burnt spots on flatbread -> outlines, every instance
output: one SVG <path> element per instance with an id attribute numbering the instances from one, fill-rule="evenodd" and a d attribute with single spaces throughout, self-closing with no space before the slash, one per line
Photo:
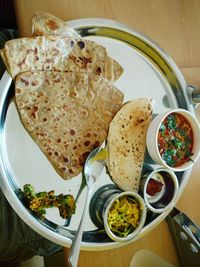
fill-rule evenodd
<path id="1" fill-rule="evenodd" d="M 56 20 L 49 19 L 46 24 L 49 28 L 50 29 L 54 31 L 59 28 L 59 25 L 54 21 Z"/>
<path id="2" fill-rule="evenodd" d="M 90 151 L 86 151 L 82 153 L 79 157 L 79 163 L 81 167 L 85 162 L 85 161 L 90 153 Z"/>
<path id="3" fill-rule="evenodd" d="M 70 46 L 73 47 L 74 45 L 74 41 L 72 39 L 70 42 Z"/>
<path id="4" fill-rule="evenodd" d="M 82 41 L 79 41 L 77 42 L 79 47 L 80 47 L 80 49 L 86 48 L 85 47 L 85 42 L 81 40 Z"/>
<path id="5" fill-rule="evenodd" d="M 97 67 L 95 73 L 95 74 L 99 75 L 103 72 L 102 71 L 101 67 Z"/>
<path id="6" fill-rule="evenodd" d="M 76 135 L 76 130 L 74 129 L 70 129 L 69 133 L 71 133 L 69 134 L 73 136 Z"/>
<path id="7" fill-rule="evenodd" d="M 88 147 L 88 146 L 92 143 L 88 140 L 84 142 L 84 146 Z"/>

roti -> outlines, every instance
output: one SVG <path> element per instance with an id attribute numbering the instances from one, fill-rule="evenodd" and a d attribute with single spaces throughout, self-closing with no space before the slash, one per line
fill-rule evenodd
<path id="1" fill-rule="evenodd" d="M 123 190 L 129 190 L 138 191 L 146 147 L 146 136 L 147 130 L 152 118 L 152 114 L 153 104 L 151 99 L 146 98 L 142 98 L 133 100 L 123 105 L 110 124 L 108 136 L 107 140 L 108 152 L 108 159 L 107 164 L 108 170 L 114 182 Z"/>
<path id="2" fill-rule="evenodd" d="M 38 71 L 40 72 L 27 72 L 18 75 L 15 84 L 15 97 L 16 103 L 22 123 L 28 132 L 46 156 L 60 176 L 64 179 L 68 179 L 77 175 L 81 172 L 86 158 L 93 149 L 101 145 L 107 136 L 109 125 L 112 119 L 121 106 L 123 101 L 123 93 L 118 90 L 111 82 L 99 75 L 73 72 L 67 73 Z"/>
<path id="3" fill-rule="evenodd" d="M 96 74 L 97 75 L 101 75 L 107 79 L 111 81 L 115 81 L 116 80 L 120 77 L 123 72 L 123 70 L 121 66 L 107 54 L 106 48 L 92 41 L 84 39 L 77 41 L 74 44 L 73 50 L 71 52 L 68 57 L 68 70 L 75 72 L 80 71 L 82 72 L 86 70 L 86 71 L 90 73 L 92 72 Z"/>
<path id="4" fill-rule="evenodd" d="M 72 28 L 68 27 L 67 23 L 60 19 L 46 12 L 35 12 L 35 13 L 32 18 L 32 36 L 36 36 L 53 35 L 58 35 L 65 36 L 69 37 L 73 39 L 81 38 L 79 34 L 74 30 Z"/>
<path id="5" fill-rule="evenodd" d="M 19 38 L 7 41 L 3 50 L 3 59 L 12 77 L 14 78 L 20 73 L 32 70 L 46 70 L 67 71 L 67 60 L 68 56 L 72 49 L 74 44 L 71 43 L 71 39 L 67 37 L 47 36 L 39 36 L 41 37 L 25 38 Z"/>
<path id="6" fill-rule="evenodd" d="M 31 71 L 51 71 L 70 72 L 68 71 L 77 72 L 83 72 L 94 73 L 98 75 L 101 75 L 110 80 L 118 78 L 122 72 L 118 63 L 110 59 L 105 48 L 90 40 L 75 40 L 65 36 L 48 36 L 41 36 L 29 38 L 20 38 L 7 41 L 3 50 L 2 51 L 2 57 L 12 77 L 15 78 L 20 73 Z"/>
<path id="7" fill-rule="evenodd" d="M 35 36 L 41 36 L 52 35 L 65 36 L 70 37 L 73 41 L 73 39 L 81 41 L 81 39 L 84 43 L 84 39 L 73 29 L 68 27 L 67 23 L 64 21 L 46 12 L 35 12 L 32 19 L 32 35 Z M 123 69 L 121 65 L 116 61 L 109 56 L 107 54 L 107 56 L 98 60 L 102 60 L 102 62 L 98 61 L 97 67 L 96 68 L 96 72 L 102 72 L 104 77 L 108 79 L 109 80 L 114 81 L 118 79 L 122 74 L 123 73 Z M 74 50 L 70 56 L 78 58 L 78 60 L 84 56 L 80 54 L 79 47 L 78 46 L 78 52 L 77 54 L 77 49 Z M 87 41 L 87 46 L 89 46 L 89 44 Z M 95 55 L 96 56 L 97 55 L 93 54 L 92 57 Z M 99 53 L 99 51 L 95 52 Z M 94 49 L 95 51 L 95 46 Z"/>

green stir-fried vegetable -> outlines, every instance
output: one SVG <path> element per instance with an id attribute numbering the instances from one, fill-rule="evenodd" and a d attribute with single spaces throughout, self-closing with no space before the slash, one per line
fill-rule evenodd
<path id="1" fill-rule="evenodd" d="M 66 219 L 75 213 L 75 203 L 74 199 L 72 195 L 64 195 L 62 194 L 55 196 L 53 190 L 49 192 L 42 192 L 36 193 L 33 186 L 29 184 L 25 184 L 23 189 L 23 193 L 25 201 L 26 204 L 28 208 L 37 214 L 40 215 L 44 216 L 46 213 L 45 209 L 55 207 L 57 207 L 59 211 L 60 216 L 64 219 Z"/>

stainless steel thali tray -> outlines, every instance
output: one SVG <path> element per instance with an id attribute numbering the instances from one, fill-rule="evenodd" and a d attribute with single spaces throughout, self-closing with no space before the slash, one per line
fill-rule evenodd
<path id="1" fill-rule="evenodd" d="M 29 183 L 33 185 L 37 191 L 49 191 L 54 189 L 56 194 L 63 193 L 69 193 L 76 196 L 81 183 L 81 175 L 67 181 L 60 178 L 46 158 L 23 127 L 20 121 L 13 97 L 13 90 L 12 81 L 10 75 L 6 72 L 1 80 L 0 101 L 0 117 L 1 121 L 0 144 L 0 166 L 1 170 L 0 185 L 5 195 L 12 206 L 21 218 L 31 227 L 41 235 L 63 246 L 70 247 L 72 241 L 78 225 L 83 208 L 83 204 L 85 197 L 85 191 L 82 192 L 77 204 L 76 214 L 72 218 L 70 226 L 63 228 L 64 220 L 59 217 L 57 210 L 53 209 L 48 211 L 45 221 L 35 217 L 26 209 L 21 200 L 20 195 L 20 189 L 22 189 L 24 184 Z M 99 19 L 82 19 L 71 21 L 67 24 L 84 37 L 93 40 L 107 48 L 108 54 L 120 63 L 124 69 L 124 73 L 114 84 L 125 93 L 125 101 L 141 97 L 151 97 L 155 99 L 154 113 L 157 114 L 173 108 L 182 108 L 193 112 L 193 105 L 187 92 L 187 85 L 180 71 L 172 59 L 156 44 L 147 37 L 114 21 Z M 114 248 L 127 244 L 114 242 L 108 239 L 103 229 L 98 229 L 92 222 L 88 212 L 87 225 L 83 236 L 82 245 L 82 250 L 102 250 Z M 137 237 L 129 242 L 130 243 L 139 238 L 153 228 L 167 216 L 169 211 L 156 216 L 150 214 L 145 226 Z M 178 174 L 180 187 L 179 194 L 179 198 L 187 184 L 191 170 Z M 94 194 L 97 189 L 106 184 L 113 184 L 110 178 L 104 170 L 94 187 Z"/>

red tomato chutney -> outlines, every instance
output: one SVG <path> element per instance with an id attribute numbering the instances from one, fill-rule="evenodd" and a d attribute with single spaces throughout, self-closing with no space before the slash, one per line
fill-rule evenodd
<path id="1" fill-rule="evenodd" d="M 164 120 L 161 125 L 159 129 L 158 138 L 158 147 L 160 154 L 162 158 L 168 166 L 173 167 L 178 167 L 191 160 L 190 157 L 194 154 L 192 153 L 194 140 L 193 137 L 193 131 L 190 124 L 186 118 L 182 115 L 174 112 L 169 114 Z"/>

